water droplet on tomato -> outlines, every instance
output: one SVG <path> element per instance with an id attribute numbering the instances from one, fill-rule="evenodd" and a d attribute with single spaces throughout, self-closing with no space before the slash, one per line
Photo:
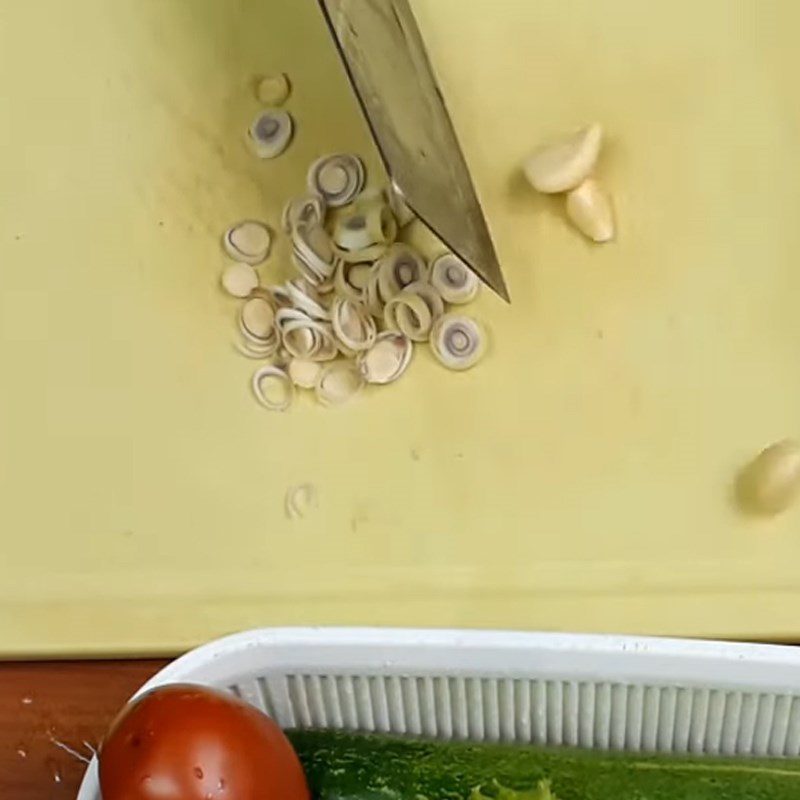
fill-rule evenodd
<path id="1" fill-rule="evenodd" d="M 16 752 L 19 758 L 24 759 L 28 757 L 28 751 L 26 746 L 22 744 L 18 744 L 16 748 Z"/>

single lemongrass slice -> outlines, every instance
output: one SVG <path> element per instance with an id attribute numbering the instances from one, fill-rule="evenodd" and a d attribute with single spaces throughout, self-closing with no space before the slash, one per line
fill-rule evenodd
<path id="1" fill-rule="evenodd" d="M 375 265 L 378 273 L 378 284 L 381 296 L 385 302 L 411 284 L 426 280 L 428 273 L 428 267 L 422 255 L 408 244 L 398 243 L 391 246 Z"/>
<path id="2" fill-rule="evenodd" d="M 287 371 L 292 381 L 297 387 L 305 389 L 313 389 L 316 385 L 319 375 L 323 368 L 321 363 L 307 359 L 292 358 L 288 364 Z"/>
<path id="3" fill-rule="evenodd" d="M 589 178 L 567 195 L 566 206 L 567 216 L 579 231 L 596 243 L 604 243 L 613 239 L 615 234 L 614 218 L 611 203 L 607 195 L 594 178 Z"/>
<path id="4" fill-rule="evenodd" d="M 313 162 L 308 172 L 307 181 L 309 190 L 322 196 L 330 207 L 336 207 L 344 205 L 352 201 L 363 189 L 366 174 L 363 162 L 357 156 L 350 154 L 335 154 L 320 158 Z"/>
<path id="5" fill-rule="evenodd" d="M 234 263 L 226 267 L 221 276 L 221 284 L 224 290 L 233 297 L 242 298 L 248 297 L 252 291 L 256 289 L 259 285 L 259 278 L 257 273 L 253 267 L 244 263 Z"/>
<path id="6" fill-rule="evenodd" d="M 291 487 L 287 490 L 285 498 L 285 509 L 287 517 L 292 520 L 301 519 L 313 511 L 317 509 L 318 505 L 317 491 L 313 484 L 307 483 Z"/>
<path id="7" fill-rule="evenodd" d="M 294 396 L 294 387 L 286 372 L 278 367 L 267 365 L 257 370 L 252 377 L 251 384 L 252 390 L 259 403 L 270 410 L 279 411 L 284 411 L 290 407 Z"/>
<path id="8" fill-rule="evenodd" d="M 409 366 L 413 353 L 413 342 L 402 333 L 388 331 L 378 335 L 372 347 L 359 355 L 357 363 L 365 380 L 372 384 L 389 384 L 399 379 Z"/>
<path id="9" fill-rule="evenodd" d="M 282 73 L 268 75 L 260 79 L 256 88 L 256 94 L 258 101 L 267 106 L 281 106 L 289 97 L 291 90 L 290 82 L 286 74 Z"/>
<path id="10" fill-rule="evenodd" d="M 738 478 L 737 485 L 737 492 L 740 502 L 747 511 L 768 515 L 774 515 L 786 510 L 800 495 L 800 444 L 792 440 L 783 440 L 768 447 L 743 469 Z"/>
<path id="11" fill-rule="evenodd" d="M 480 286 L 479 278 L 458 257 L 451 253 L 445 253 L 435 259 L 431 267 L 430 283 L 439 293 L 445 302 L 453 304 L 463 304 L 471 302 L 477 296 Z"/>
<path id="12" fill-rule="evenodd" d="M 593 171 L 598 158 L 602 141 L 602 127 L 596 122 L 569 136 L 539 148 L 524 162 L 523 170 L 528 180 L 535 189 L 544 193 L 556 193 L 569 191 L 580 185 Z"/>
<path id="13" fill-rule="evenodd" d="M 416 294 L 405 292 L 401 292 L 386 303 L 384 310 L 384 321 L 387 329 L 399 331 L 414 341 L 425 342 L 429 337 L 433 322 L 431 313 L 423 298 Z"/>
<path id="14" fill-rule="evenodd" d="M 272 238 L 269 228 L 261 222 L 250 220 L 245 220 L 233 226 L 227 230 L 223 238 L 223 247 L 227 254 L 235 261 L 253 265 L 263 262 L 269 254 Z"/>
<path id="15" fill-rule="evenodd" d="M 285 151 L 291 141 L 293 133 L 293 119 L 285 110 L 272 108 L 261 112 L 250 125 L 247 134 L 248 143 L 254 154 L 263 159 L 269 159 L 277 157 Z"/>
<path id="16" fill-rule="evenodd" d="M 274 333 L 276 317 L 274 308 L 269 301 L 260 297 L 255 297 L 246 301 L 241 308 L 240 315 L 241 325 L 244 331 L 261 340 L 269 340 Z"/>
<path id="17" fill-rule="evenodd" d="M 365 379 L 357 366 L 351 361 L 343 361 L 339 360 L 325 367 L 319 375 L 315 389 L 316 396 L 321 404 L 328 407 L 341 405 L 349 400 L 359 392 L 364 387 Z"/>
<path id="18" fill-rule="evenodd" d="M 314 285 L 302 278 L 299 278 L 288 281 L 285 287 L 294 307 L 301 310 L 313 319 L 324 321 L 330 320 L 330 311 L 322 305 L 322 300 Z"/>
<path id="19" fill-rule="evenodd" d="M 281 219 L 281 226 L 286 233 L 290 233 L 300 225 L 315 225 L 322 226 L 325 220 L 327 208 L 324 199 L 316 193 L 310 194 L 290 199 L 284 207 Z"/>
<path id="20" fill-rule="evenodd" d="M 375 321 L 363 305 L 345 297 L 338 297 L 334 300 L 331 310 L 331 318 L 333 330 L 340 343 L 344 345 L 346 351 L 353 353 L 369 349 L 375 342 L 377 334 L 377 326 Z"/>
<path id="21" fill-rule="evenodd" d="M 334 277 L 334 291 L 340 296 L 358 302 L 364 299 L 366 287 L 373 268 L 372 264 L 368 262 L 351 263 L 342 261 L 337 266 Z"/>
<path id="22" fill-rule="evenodd" d="M 465 370 L 475 365 L 485 353 L 485 335 L 482 329 L 476 321 L 470 317 L 451 313 L 443 315 L 434 325 L 430 337 L 431 348 L 437 359 L 446 367 L 453 370 Z"/>

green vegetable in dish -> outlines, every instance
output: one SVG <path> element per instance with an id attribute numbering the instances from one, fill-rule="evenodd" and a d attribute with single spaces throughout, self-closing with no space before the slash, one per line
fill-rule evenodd
<path id="1" fill-rule="evenodd" d="M 800 800 L 800 760 L 717 759 L 623 754 L 562 749 L 545 749 L 532 746 L 429 741 L 327 731 L 294 731 L 288 735 L 304 767 L 314 800 Z"/>

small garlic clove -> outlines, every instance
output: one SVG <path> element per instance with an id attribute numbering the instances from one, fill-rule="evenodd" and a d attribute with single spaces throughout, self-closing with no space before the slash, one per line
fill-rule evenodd
<path id="1" fill-rule="evenodd" d="M 264 76 L 258 83 L 256 90 L 256 96 L 259 101 L 266 106 L 281 106 L 289 97 L 291 90 L 290 82 L 286 74 L 282 73 Z"/>
<path id="2" fill-rule="evenodd" d="M 337 361 L 322 369 L 316 384 L 315 391 L 318 401 L 323 405 L 328 407 L 342 405 L 362 390 L 365 384 L 365 380 L 357 366 L 351 361 Z"/>
<path id="3" fill-rule="evenodd" d="M 544 193 L 556 193 L 569 191 L 580 185 L 591 173 L 598 159 L 603 135 L 602 127 L 596 122 L 569 136 L 538 149 L 524 162 L 523 170 L 528 180 L 535 189 Z"/>
<path id="4" fill-rule="evenodd" d="M 221 277 L 221 284 L 224 290 L 233 297 L 242 298 L 248 297 L 252 291 L 256 289 L 259 285 L 259 278 L 257 273 L 253 267 L 244 263 L 234 263 L 225 268 Z"/>
<path id="5" fill-rule="evenodd" d="M 360 158 L 351 154 L 334 154 L 317 159 L 310 167 L 307 178 L 308 187 L 311 192 L 321 195 L 330 207 L 337 207 L 345 205 L 353 200 L 362 191 L 366 177 L 366 173 L 364 165 Z"/>
<path id="6" fill-rule="evenodd" d="M 442 316 L 434 325 L 430 337 L 431 348 L 436 358 L 446 367 L 453 370 L 466 370 L 475 365 L 482 357 L 485 351 L 486 337 L 480 325 L 471 317 L 450 313 Z"/>
<path id="7" fill-rule="evenodd" d="M 400 378 L 409 366 L 413 353 L 413 343 L 409 338 L 400 333 L 389 331 L 378 335 L 372 347 L 359 355 L 357 363 L 362 375 L 367 382 L 373 384 L 389 384 Z"/>
<path id="8" fill-rule="evenodd" d="M 439 293 L 445 302 L 453 304 L 465 304 L 473 301 L 479 292 L 480 282 L 476 275 L 456 255 L 449 253 L 445 253 L 434 260 L 431 268 L 430 283 Z"/>
<path id="9" fill-rule="evenodd" d="M 226 253 L 235 261 L 253 265 L 261 264 L 266 259 L 270 250 L 272 238 L 269 228 L 261 222 L 250 220 L 246 220 L 233 226 L 227 230 L 223 238 L 223 247 Z"/>
<path id="10" fill-rule="evenodd" d="M 252 152 L 260 158 L 265 159 L 275 158 L 284 152 L 292 139 L 294 123 L 289 113 L 281 109 L 273 109 L 262 111 L 250 125 L 247 134 L 247 140 Z"/>
<path id="11" fill-rule="evenodd" d="M 294 385 L 300 388 L 309 389 L 315 388 L 319 375 L 323 368 L 319 362 L 303 359 L 294 358 L 289 361 L 287 369 L 288 374 Z"/>
<path id="12" fill-rule="evenodd" d="M 739 501 L 746 511 L 767 515 L 775 515 L 789 508 L 800 497 L 800 444 L 792 440 L 783 440 L 768 447 L 743 469 L 738 477 L 736 489 Z"/>
<path id="13" fill-rule="evenodd" d="M 613 240 L 615 233 L 615 226 L 611 203 L 607 195 L 594 178 L 589 178 L 567 195 L 566 206 L 566 214 L 575 227 L 591 240 L 597 243 L 603 243 Z"/>
<path id="14" fill-rule="evenodd" d="M 269 410 L 284 411 L 290 407 L 294 397 L 294 387 L 286 372 L 278 367 L 270 365 L 259 368 L 254 374 L 251 380 L 251 388 L 258 402 Z"/>

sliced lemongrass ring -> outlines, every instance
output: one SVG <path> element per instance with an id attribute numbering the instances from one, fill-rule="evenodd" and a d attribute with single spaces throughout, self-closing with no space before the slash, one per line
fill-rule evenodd
<path id="1" fill-rule="evenodd" d="M 246 301 L 241 308 L 240 315 L 242 327 L 258 339 L 268 339 L 274 334 L 276 315 L 272 304 L 266 299 L 259 297 L 255 297 Z"/>
<path id="2" fill-rule="evenodd" d="M 444 301 L 453 304 L 464 304 L 473 301 L 478 293 L 480 285 L 479 279 L 466 265 L 463 261 L 453 254 L 445 253 L 434 260 L 431 267 L 430 280 L 431 285 L 438 291 Z"/>
<path id="3" fill-rule="evenodd" d="M 292 358 L 288 363 L 287 372 L 292 381 L 298 388 L 311 389 L 315 388 L 319 375 L 323 368 L 320 363 L 309 359 Z"/>
<path id="4" fill-rule="evenodd" d="M 291 90 L 290 82 L 286 74 L 282 73 L 264 76 L 258 83 L 256 90 L 256 98 L 263 104 L 267 106 L 281 106 L 289 97 Z"/>
<path id="5" fill-rule="evenodd" d="M 267 257 L 270 250 L 272 238 L 269 228 L 263 223 L 252 220 L 246 220 L 236 224 L 227 230 L 223 238 L 223 246 L 225 251 L 233 260 L 252 265 L 261 264 Z"/>
<path id="6" fill-rule="evenodd" d="M 351 154 L 334 154 L 317 159 L 310 167 L 307 178 L 309 190 L 322 196 L 330 207 L 336 207 L 344 205 L 352 201 L 361 191 L 364 185 L 365 177 L 365 168 L 360 158 Z"/>
<path id="7" fill-rule="evenodd" d="M 290 280 L 285 287 L 294 307 L 301 310 L 313 319 L 321 320 L 325 321 L 330 319 L 330 312 L 322 305 L 322 301 L 313 284 L 302 278 Z"/>
<path id="8" fill-rule="evenodd" d="M 322 225 L 325 220 L 327 210 L 325 201 L 320 195 L 314 193 L 290 199 L 284 207 L 281 220 L 281 226 L 286 233 L 290 233 L 295 228 L 301 225 Z"/>
<path id="9" fill-rule="evenodd" d="M 407 295 L 417 295 L 424 301 L 428 308 L 434 322 L 441 317 L 445 310 L 444 302 L 439 293 L 432 285 L 424 281 L 420 281 L 410 284 L 403 290 L 402 294 Z"/>
<path id="10" fill-rule="evenodd" d="M 387 245 L 394 240 L 397 234 L 397 226 L 393 216 L 387 205 L 381 201 L 379 202 L 359 203 L 337 217 L 334 228 L 332 238 L 339 249 L 349 252 L 362 251 L 377 244 Z"/>
<path id="11" fill-rule="evenodd" d="M 307 483 L 292 487 L 287 490 L 285 498 L 285 509 L 287 517 L 292 520 L 301 519 L 313 511 L 318 507 L 318 499 L 316 489 L 312 484 Z"/>
<path id="12" fill-rule="evenodd" d="M 338 351 L 331 326 L 311 319 L 286 322 L 282 327 L 281 331 L 284 345 L 294 357 L 320 361 L 331 360 L 336 357 Z"/>
<path id="13" fill-rule="evenodd" d="M 229 295 L 239 298 L 244 298 L 249 296 L 251 292 L 259 286 L 259 278 L 257 273 L 251 265 L 243 263 L 235 263 L 227 266 L 221 276 L 221 284 L 223 288 Z"/>
<path id="14" fill-rule="evenodd" d="M 437 359 L 446 367 L 453 370 L 465 370 L 475 365 L 484 354 L 486 345 L 485 335 L 480 325 L 471 317 L 455 314 L 445 314 L 434 324 L 430 337 L 431 348 Z"/>
<path id="15" fill-rule="evenodd" d="M 259 368 L 254 374 L 251 381 L 252 391 L 259 403 L 270 410 L 279 411 L 284 411 L 290 407 L 294 396 L 294 386 L 285 371 L 272 365 Z"/>
<path id="16" fill-rule="evenodd" d="M 365 386 L 365 380 L 358 367 L 352 361 L 337 361 L 324 368 L 319 375 L 315 389 L 316 396 L 321 404 L 328 407 L 341 405 L 349 400 L 359 392 Z"/>
<path id="17" fill-rule="evenodd" d="M 402 292 L 388 301 L 384 309 L 384 321 L 387 329 L 398 331 L 414 341 L 420 342 L 426 341 L 429 337 L 433 322 L 433 317 L 427 304 L 420 295 L 408 292 Z"/>
<path id="18" fill-rule="evenodd" d="M 358 302 L 364 299 L 366 286 L 373 268 L 372 264 L 368 262 L 350 263 L 341 261 L 338 265 L 334 275 L 334 290 L 340 296 Z"/>
<path id="19" fill-rule="evenodd" d="M 365 380 L 372 384 L 389 384 L 401 377 L 409 365 L 413 354 L 413 342 L 402 333 L 388 331 L 378 335 L 375 342 L 370 349 L 360 354 L 357 363 Z"/>
<path id="20" fill-rule="evenodd" d="M 356 352 L 369 349 L 375 342 L 377 334 L 377 326 L 375 321 L 364 306 L 345 297 L 336 297 L 331 309 L 331 320 L 334 333 L 338 339 L 344 346 L 348 352 Z"/>
<path id="21" fill-rule="evenodd" d="M 248 143 L 251 149 L 259 158 L 266 159 L 275 158 L 286 150 L 291 140 L 293 133 L 293 120 L 289 113 L 284 110 L 272 108 L 261 112 L 254 120 L 248 129 L 247 136 Z"/>
<path id="22" fill-rule="evenodd" d="M 401 291 L 410 284 L 423 281 L 427 278 L 428 270 L 424 258 L 413 248 L 405 244 L 399 243 L 391 246 L 377 263 L 375 268 L 378 274 L 378 282 L 381 296 L 385 302 Z"/>
<path id="23" fill-rule="evenodd" d="M 602 127 L 596 122 L 573 134 L 539 148 L 524 162 L 523 169 L 528 180 L 536 190 L 545 193 L 556 193 L 570 191 L 576 188 L 592 173 L 599 155 L 603 134 Z"/>
<path id="24" fill-rule="evenodd" d="M 278 349 L 280 340 L 276 337 L 268 342 L 257 344 L 245 338 L 244 341 L 234 342 L 234 349 L 241 355 L 254 360 L 265 360 L 275 355 Z"/>
<path id="25" fill-rule="evenodd" d="M 320 283 L 332 277 L 334 272 L 337 261 L 333 246 L 327 233 L 321 225 L 301 225 L 292 230 L 293 256 L 298 267 L 306 278 L 313 276 L 312 282 Z"/>

